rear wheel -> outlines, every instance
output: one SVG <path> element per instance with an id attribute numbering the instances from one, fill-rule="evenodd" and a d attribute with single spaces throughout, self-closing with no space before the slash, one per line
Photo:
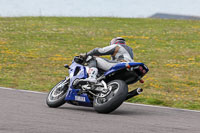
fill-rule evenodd
<path id="1" fill-rule="evenodd" d="M 110 94 L 103 98 L 97 97 L 94 98 L 93 104 L 95 111 L 99 112 L 100 113 L 109 113 L 113 111 L 119 107 L 123 102 L 126 99 L 128 91 L 128 87 L 126 83 L 124 81 L 120 80 L 114 80 L 108 83 L 108 87 L 111 87 L 111 91 Z"/>
<path id="2" fill-rule="evenodd" d="M 59 82 L 56 86 L 52 88 L 50 92 L 49 91 L 48 95 L 46 99 L 46 102 L 49 107 L 55 108 L 60 106 L 64 104 L 65 102 L 65 97 L 68 89 L 69 83 L 69 79 L 65 79 L 67 80 L 63 80 Z"/>

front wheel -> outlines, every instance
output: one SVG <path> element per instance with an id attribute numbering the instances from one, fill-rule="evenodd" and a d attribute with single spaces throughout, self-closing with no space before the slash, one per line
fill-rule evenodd
<path id="1" fill-rule="evenodd" d="M 55 108 L 60 106 L 64 104 L 65 102 L 65 97 L 68 89 L 69 83 L 69 79 L 66 78 L 66 79 L 59 82 L 56 86 L 52 88 L 50 92 L 49 91 L 48 95 L 46 99 L 46 102 L 49 107 Z"/>
<path id="2" fill-rule="evenodd" d="M 128 93 L 128 87 L 126 83 L 124 81 L 120 80 L 114 80 L 108 83 L 108 87 L 111 87 L 111 91 L 110 94 L 103 98 L 99 97 L 95 97 L 93 103 L 93 104 L 95 111 L 99 112 L 100 113 L 109 113 L 113 111 L 119 107 L 123 102 L 126 98 Z"/>

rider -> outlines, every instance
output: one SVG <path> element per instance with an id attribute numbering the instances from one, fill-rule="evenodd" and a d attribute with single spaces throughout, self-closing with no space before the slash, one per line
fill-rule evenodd
<path id="1" fill-rule="evenodd" d="M 89 69 L 88 73 L 89 77 L 85 79 L 82 80 L 85 81 L 96 83 L 97 82 L 96 78 L 98 73 L 98 69 L 96 68 L 99 68 L 105 71 L 109 70 L 109 69 L 115 65 L 120 62 L 133 62 L 133 51 L 131 47 L 127 46 L 124 38 L 120 37 L 115 37 L 117 38 L 113 38 L 110 42 L 110 46 L 109 46 L 102 48 L 96 48 L 92 50 L 85 54 L 80 54 L 80 56 L 87 58 L 88 64 L 90 69 Z M 111 59 L 113 60 L 109 60 L 104 58 L 97 57 L 103 55 L 111 55 Z M 89 56 L 93 56 L 93 58 L 89 58 Z"/>

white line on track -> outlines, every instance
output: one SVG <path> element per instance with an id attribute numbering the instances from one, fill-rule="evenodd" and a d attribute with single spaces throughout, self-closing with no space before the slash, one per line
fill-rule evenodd
<path id="1" fill-rule="evenodd" d="M 35 91 L 26 90 L 14 89 L 12 88 L 0 87 L 0 89 L 9 90 L 18 91 L 31 93 L 42 94 L 46 94 L 48 93 Z"/>
<path id="2" fill-rule="evenodd" d="M 156 108 L 167 109 L 175 110 L 180 111 L 186 111 L 200 113 L 200 111 L 196 110 L 183 109 L 175 108 L 161 106 L 149 105 L 142 104 L 132 103 L 124 102 L 124 104 L 131 105 L 139 106 L 148 107 Z M 39 94 L 46 94 L 48 93 L 35 91 L 26 90 L 14 89 L 12 88 L 0 87 L 0 89 L 8 90 L 17 91 L 25 92 Z"/>
<path id="3" fill-rule="evenodd" d="M 196 110 L 183 109 L 177 108 L 168 107 L 160 106 L 152 105 L 140 104 L 134 103 L 124 102 L 125 104 L 138 106 L 149 107 L 155 108 L 166 109 L 174 110 L 181 111 L 186 111 L 193 112 L 200 113 L 200 111 Z"/>

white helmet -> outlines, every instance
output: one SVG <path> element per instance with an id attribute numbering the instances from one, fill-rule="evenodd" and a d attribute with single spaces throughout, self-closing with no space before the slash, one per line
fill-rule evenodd
<path id="1" fill-rule="evenodd" d="M 113 38 L 110 42 L 110 45 L 117 44 L 122 44 L 126 45 L 125 39 L 121 37 L 115 37 L 117 38 Z"/>

